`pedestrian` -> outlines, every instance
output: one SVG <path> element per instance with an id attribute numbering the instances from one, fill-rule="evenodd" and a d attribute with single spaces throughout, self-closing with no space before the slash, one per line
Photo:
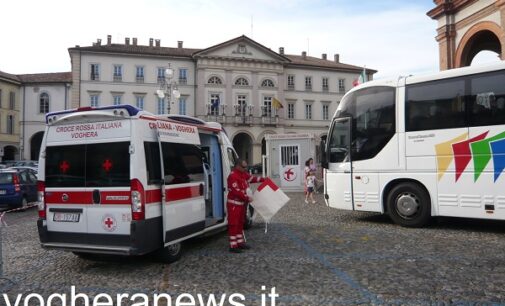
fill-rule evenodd
<path id="1" fill-rule="evenodd" d="M 308 175 L 306 179 L 306 188 L 307 190 L 305 198 L 305 203 L 309 204 L 308 200 L 310 197 L 312 204 L 313 204 L 317 203 L 316 202 L 313 197 L 313 193 L 314 193 L 316 179 L 315 175 L 315 171 L 311 170 L 310 170 Z"/>
<path id="2" fill-rule="evenodd" d="M 252 201 L 252 197 L 246 193 L 250 183 L 264 182 L 264 178 L 250 175 L 247 171 L 247 162 L 244 160 L 237 160 L 233 169 L 227 179 L 228 192 L 227 201 L 227 207 L 228 229 L 230 246 L 229 251 L 235 253 L 241 253 L 243 250 L 250 249 L 249 245 L 245 243 L 243 232 L 245 210 L 248 203 Z"/>
<path id="3" fill-rule="evenodd" d="M 304 191 L 305 195 L 307 195 L 307 191 L 306 182 L 307 177 L 312 169 L 313 165 L 314 165 L 313 158 L 309 158 L 305 163 L 304 174 Z"/>

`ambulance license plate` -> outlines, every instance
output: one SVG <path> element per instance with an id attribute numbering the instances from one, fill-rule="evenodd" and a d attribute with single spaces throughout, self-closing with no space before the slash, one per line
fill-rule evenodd
<path id="1" fill-rule="evenodd" d="M 79 222 L 80 216 L 80 214 L 78 213 L 60 213 L 56 212 L 53 216 L 53 221 L 56 222 Z"/>

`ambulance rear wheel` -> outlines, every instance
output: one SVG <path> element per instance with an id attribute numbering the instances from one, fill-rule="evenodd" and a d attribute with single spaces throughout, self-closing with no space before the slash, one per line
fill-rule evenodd
<path id="1" fill-rule="evenodd" d="M 160 258 L 163 262 L 167 263 L 171 263 L 176 261 L 181 258 L 182 251 L 182 247 L 181 243 L 176 243 L 174 244 L 173 244 L 163 248 L 160 252 Z"/>
<path id="2" fill-rule="evenodd" d="M 244 225 L 244 229 L 248 229 L 252 227 L 253 226 L 253 222 L 254 208 L 250 205 L 249 204 L 246 211 L 246 215 Z"/>

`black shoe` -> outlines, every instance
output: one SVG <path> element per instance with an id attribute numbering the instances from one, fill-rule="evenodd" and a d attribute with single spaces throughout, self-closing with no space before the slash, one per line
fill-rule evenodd
<path id="1" fill-rule="evenodd" d="M 242 253 L 242 249 L 238 248 L 229 248 L 229 252 L 234 253 Z"/>
<path id="2" fill-rule="evenodd" d="M 244 243 L 244 244 L 239 245 L 239 249 L 246 250 L 252 249 L 251 248 L 251 246 L 247 244 Z"/>

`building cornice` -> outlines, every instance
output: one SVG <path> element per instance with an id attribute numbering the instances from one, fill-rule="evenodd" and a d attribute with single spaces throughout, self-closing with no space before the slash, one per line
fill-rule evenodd
<path id="1" fill-rule="evenodd" d="M 444 15 L 450 15 L 473 3 L 478 0 L 435 0 L 436 7 L 426 13 L 431 19 L 437 19 Z"/>

